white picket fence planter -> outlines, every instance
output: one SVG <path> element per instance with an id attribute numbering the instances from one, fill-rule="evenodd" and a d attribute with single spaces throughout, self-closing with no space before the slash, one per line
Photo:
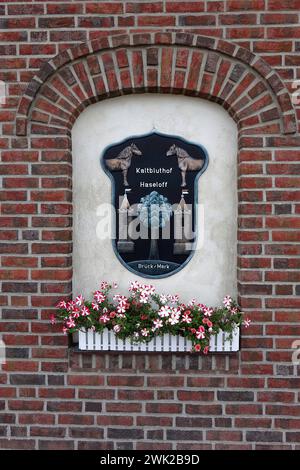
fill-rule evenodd
<path id="1" fill-rule="evenodd" d="M 148 343 L 133 344 L 130 340 L 119 340 L 112 331 L 106 329 L 101 333 L 96 333 L 92 330 L 80 331 L 78 336 L 79 342 L 78 346 L 80 350 L 105 351 L 130 351 L 134 352 L 138 351 L 151 352 L 189 352 L 192 346 L 192 342 L 180 336 L 174 336 L 167 334 L 163 336 L 156 337 Z M 221 332 L 211 338 L 210 343 L 210 352 L 233 352 L 239 350 L 239 336 L 240 330 L 236 327 L 231 339 L 228 333 Z"/>

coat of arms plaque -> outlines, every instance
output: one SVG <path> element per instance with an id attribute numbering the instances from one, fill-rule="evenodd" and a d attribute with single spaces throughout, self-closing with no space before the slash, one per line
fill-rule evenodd
<path id="1" fill-rule="evenodd" d="M 101 158 L 102 167 L 112 181 L 112 200 L 115 210 L 115 231 L 113 242 L 115 253 L 124 266 L 134 273 L 147 278 L 156 278 L 170 276 L 185 266 L 191 258 L 195 250 L 197 237 L 197 226 L 196 207 L 198 200 L 198 179 L 208 166 L 208 155 L 202 146 L 191 143 L 179 137 L 154 133 L 148 135 L 132 137 L 108 147 L 104 152 Z"/>

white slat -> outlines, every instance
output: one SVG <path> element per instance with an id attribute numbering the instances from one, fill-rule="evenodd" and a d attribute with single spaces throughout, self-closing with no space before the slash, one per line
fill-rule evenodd
<path id="1" fill-rule="evenodd" d="M 83 331 L 79 331 L 79 336 L 78 334 L 79 340 L 79 344 L 78 346 L 80 350 L 85 350 L 86 348 L 86 334 L 85 330 L 83 333 Z"/>
<path id="2" fill-rule="evenodd" d="M 224 333 L 224 351 L 229 352 L 227 351 L 231 351 L 231 345 L 232 347 L 230 336 L 228 333 Z"/>
<path id="3" fill-rule="evenodd" d="M 239 349 L 239 328 L 236 328 L 233 333 L 233 336 L 231 348 L 232 351 L 238 351 Z"/>
<path id="4" fill-rule="evenodd" d="M 209 348 L 211 352 L 212 352 L 216 351 L 217 345 L 217 335 L 213 335 L 210 339 L 210 343 Z"/>
<path id="5" fill-rule="evenodd" d="M 176 338 L 177 340 L 176 336 L 171 335 L 171 351 L 176 351 L 177 343 Z"/>
<path id="6" fill-rule="evenodd" d="M 103 341 L 102 345 L 102 349 L 106 351 L 109 349 L 108 346 L 108 330 L 104 330 L 102 334 L 103 335 L 102 339 Z"/>
<path id="7" fill-rule="evenodd" d="M 93 336 L 94 332 L 92 330 L 88 330 L 87 337 L 87 349 L 89 350 L 93 350 L 94 344 L 94 340 Z"/>
<path id="8" fill-rule="evenodd" d="M 123 350 L 127 351 L 130 351 L 131 349 L 131 344 L 129 340 L 125 340 L 124 343 L 124 347 L 125 349 Z"/>
<path id="9" fill-rule="evenodd" d="M 101 341 L 101 335 L 97 333 L 96 332 L 94 339 L 95 342 L 94 347 L 95 350 L 100 350 L 101 348 L 101 344 L 100 339 Z"/>
<path id="10" fill-rule="evenodd" d="M 223 332 L 221 332 L 217 335 L 216 339 L 217 337 L 216 351 L 223 351 L 223 338 L 224 340 L 223 334 L 224 336 Z"/>
<path id="11" fill-rule="evenodd" d="M 179 336 L 178 339 L 178 351 L 183 351 L 187 350 L 185 348 L 185 338 L 181 336 Z"/>
<path id="12" fill-rule="evenodd" d="M 110 350 L 116 350 L 116 337 L 112 331 L 109 331 L 109 336 L 110 346 Z"/>

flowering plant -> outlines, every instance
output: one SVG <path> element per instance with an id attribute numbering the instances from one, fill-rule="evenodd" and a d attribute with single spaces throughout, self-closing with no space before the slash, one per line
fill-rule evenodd
<path id="1" fill-rule="evenodd" d="M 59 320 L 63 322 L 63 333 L 68 334 L 80 330 L 91 329 L 97 332 L 101 332 L 106 328 L 113 330 L 116 336 L 121 339 L 129 339 L 135 343 L 150 341 L 156 336 L 168 333 L 175 336 L 180 335 L 192 341 L 192 351 L 201 351 L 206 355 L 209 350 L 210 337 L 222 331 L 232 334 L 233 330 L 242 324 L 247 327 L 251 324 L 249 319 L 243 319 L 243 314 L 237 304 L 230 296 L 226 296 L 223 301 L 223 305 L 215 308 L 196 302 L 195 298 L 186 304 L 181 302 L 178 295 L 168 295 L 156 293 L 154 286 L 142 284 L 136 281 L 130 283 L 129 295 L 125 296 L 118 293 L 111 294 L 112 289 L 117 288 L 116 284 L 110 284 L 104 281 L 100 285 L 100 289 L 94 292 L 92 301 L 85 300 L 83 296 L 79 295 L 73 300 L 67 302 L 63 300 L 58 303 L 58 313 L 51 318 L 52 324 Z"/>

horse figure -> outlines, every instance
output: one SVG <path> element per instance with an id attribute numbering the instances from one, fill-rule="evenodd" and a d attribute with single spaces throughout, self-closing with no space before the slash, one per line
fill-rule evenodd
<path id="1" fill-rule="evenodd" d="M 122 171 L 123 175 L 123 182 L 124 186 L 129 186 L 127 178 L 128 169 L 130 168 L 131 164 L 131 160 L 134 155 L 139 156 L 143 154 L 134 143 L 130 143 L 132 144 L 124 148 L 116 158 L 109 159 L 105 161 L 106 166 L 112 171 Z"/>
<path id="2" fill-rule="evenodd" d="M 186 171 L 197 171 L 201 170 L 205 162 L 204 158 L 196 159 L 192 157 L 183 149 L 173 144 L 169 149 L 166 154 L 166 156 L 177 156 L 178 166 L 181 171 L 182 179 L 181 187 L 186 187 Z"/>

